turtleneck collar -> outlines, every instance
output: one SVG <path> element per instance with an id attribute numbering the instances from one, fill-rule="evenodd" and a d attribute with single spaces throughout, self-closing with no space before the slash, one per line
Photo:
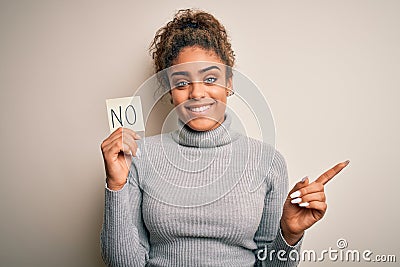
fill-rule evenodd
<path id="1" fill-rule="evenodd" d="M 230 114 L 226 113 L 222 124 L 216 128 L 208 131 L 196 131 L 192 129 L 187 125 L 186 125 L 178 118 L 178 125 L 179 129 L 171 133 L 173 140 L 181 145 L 185 146 L 207 148 L 222 146 L 230 143 L 234 141 L 239 138 L 239 133 L 230 129 L 231 124 L 232 120 Z"/>

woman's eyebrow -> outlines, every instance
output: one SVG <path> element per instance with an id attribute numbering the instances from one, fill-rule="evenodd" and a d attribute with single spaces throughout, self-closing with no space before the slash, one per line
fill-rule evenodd
<path id="1" fill-rule="evenodd" d="M 171 77 L 175 75 L 180 75 L 189 76 L 189 72 L 185 71 L 177 71 L 179 72 L 175 72 L 171 74 Z"/>
<path id="2" fill-rule="evenodd" d="M 210 66 L 205 68 L 198 71 L 199 73 L 203 73 L 210 70 L 215 69 L 221 70 L 218 66 L 212 65 L 214 66 Z M 178 72 L 174 72 L 170 75 L 172 76 L 170 77 L 180 75 L 189 76 L 189 72 L 185 71 L 176 71 Z"/>
<path id="3" fill-rule="evenodd" d="M 212 65 L 214 66 L 210 66 L 203 69 L 199 70 L 199 73 L 203 73 L 207 71 L 212 69 L 216 69 L 221 70 L 218 66 Z"/>

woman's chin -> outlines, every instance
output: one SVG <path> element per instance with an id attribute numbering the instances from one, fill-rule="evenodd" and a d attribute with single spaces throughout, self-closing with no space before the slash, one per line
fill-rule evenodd
<path id="1" fill-rule="evenodd" d="M 196 131 L 206 131 L 211 130 L 217 128 L 220 124 L 221 123 L 217 121 L 209 118 L 197 118 L 190 120 L 187 124 L 190 128 Z"/>

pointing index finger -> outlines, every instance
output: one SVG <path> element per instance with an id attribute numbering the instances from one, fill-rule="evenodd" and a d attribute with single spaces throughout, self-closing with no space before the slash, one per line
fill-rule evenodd
<path id="1" fill-rule="evenodd" d="M 339 163 L 324 173 L 316 179 L 316 182 L 319 182 L 323 184 L 324 185 L 328 182 L 335 176 L 345 167 L 349 164 L 350 161 L 348 159 L 347 161 Z"/>

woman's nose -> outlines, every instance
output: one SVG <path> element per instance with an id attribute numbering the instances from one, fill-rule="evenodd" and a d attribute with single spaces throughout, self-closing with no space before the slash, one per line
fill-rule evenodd
<path id="1" fill-rule="evenodd" d="M 204 98 L 206 93 L 206 87 L 203 82 L 192 82 L 191 84 L 191 88 L 190 97 L 193 98 Z"/>

